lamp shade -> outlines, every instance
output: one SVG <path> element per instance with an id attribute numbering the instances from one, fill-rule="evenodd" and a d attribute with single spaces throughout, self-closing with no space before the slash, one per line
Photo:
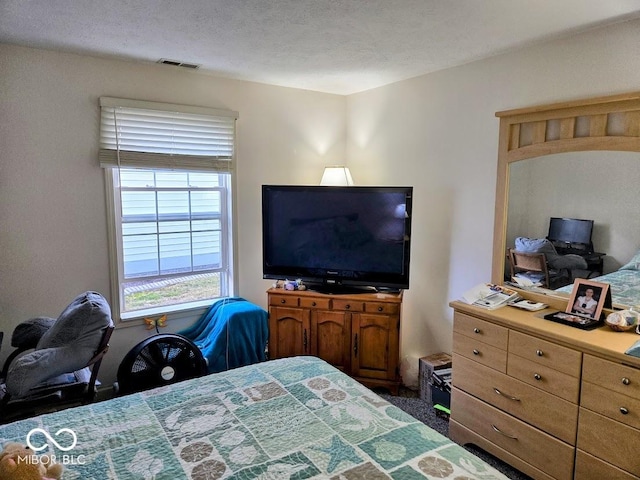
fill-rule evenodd
<path id="1" fill-rule="evenodd" d="M 321 185 L 344 186 L 352 186 L 354 183 L 348 167 L 344 166 L 326 166 L 320 184 Z"/>

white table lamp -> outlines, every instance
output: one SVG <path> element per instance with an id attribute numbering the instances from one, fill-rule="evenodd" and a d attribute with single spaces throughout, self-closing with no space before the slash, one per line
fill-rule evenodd
<path id="1" fill-rule="evenodd" d="M 348 167 L 344 166 L 326 166 L 320 184 L 320 185 L 343 186 L 352 186 L 354 183 Z"/>

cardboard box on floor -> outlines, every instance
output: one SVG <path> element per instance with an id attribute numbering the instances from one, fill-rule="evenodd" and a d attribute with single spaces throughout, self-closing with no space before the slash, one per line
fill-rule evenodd
<path id="1" fill-rule="evenodd" d="M 419 359 L 419 386 L 420 398 L 425 401 L 430 405 L 432 405 L 432 391 L 431 393 L 433 371 L 438 370 L 451 368 L 452 364 L 452 360 L 451 355 L 444 353 L 437 353 Z"/>

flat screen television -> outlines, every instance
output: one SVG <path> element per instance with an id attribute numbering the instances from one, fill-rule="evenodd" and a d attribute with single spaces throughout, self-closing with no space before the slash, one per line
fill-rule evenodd
<path id="1" fill-rule="evenodd" d="M 300 279 L 312 289 L 333 293 L 373 290 L 400 290 L 409 288 L 412 198 L 413 187 L 365 186 L 314 186 L 262 185 L 263 279 Z"/>
<path id="2" fill-rule="evenodd" d="M 594 221 L 590 220 L 570 218 L 564 218 L 552 217 L 550 220 L 548 238 L 553 243 L 565 244 L 569 246 L 575 245 L 588 247 L 592 245 L 592 232 Z"/>

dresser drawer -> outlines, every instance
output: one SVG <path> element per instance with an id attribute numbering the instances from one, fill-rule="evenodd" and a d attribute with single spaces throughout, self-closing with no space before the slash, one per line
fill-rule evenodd
<path id="1" fill-rule="evenodd" d="M 538 388 L 576 404 L 579 402 L 580 382 L 579 378 L 567 374 L 551 368 L 545 365 L 514 355 L 510 352 L 508 355 L 507 374 L 533 386 Z"/>
<path id="2" fill-rule="evenodd" d="M 575 480 L 591 480 L 595 479 L 610 480 L 637 480 L 637 477 L 597 458 L 578 449 L 576 455 Z"/>
<path id="3" fill-rule="evenodd" d="M 325 309 L 325 310 L 330 308 L 330 299 L 326 298 L 318 298 L 300 297 L 300 306 L 305 308 L 316 309 Z"/>
<path id="4" fill-rule="evenodd" d="M 584 358 L 583 375 L 583 380 L 595 384 L 599 385 L 606 389 L 626 395 L 635 398 L 640 398 L 640 370 L 635 368 L 623 365 L 596 357 L 585 354 Z"/>
<path id="5" fill-rule="evenodd" d="M 626 396 L 606 389 L 588 382 L 584 382 L 582 387 L 581 400 L 580 405 L 585 408 L 635 428 L 640 429 L 640 399 Z"/>
<path id="6" fill-rule="evenodd" d="M 578 415 L 578 405 L 567 401 L 526 384 L 509 376 L 478 364 L 458 355 L 454 355 L 453 360 L 454 367 L 452 380 L 454 386 L 526 422 L 534 425 L 544 431 L 570 444 L 575 444 Z"/>
<path id="7" fill-rule="evenodd" d="M 519 332 L 511 331 L 509 337 L 509 351 L 514 354 L 529 360 L 554 369 L 575 377 L 580 377 L 582 362 L 582 353 L 576 350 L 549 342 L 530 335 L 523 334 Z"/>
<path id="8" fill-rule="evenodd" d="M 503 350 L 507 350 L 509 332 L 507 328 L 497 325 L 491 323 L 463 313 L 454 312 L 454 332 L 474 338 L 484 343 L 498 348 Z"/>
<path id="9" fill-rule="evenodd" d="M 574 456 L 575 448 L 471 396 L 454 387 L 452 392 L 451 419 L 476 433 L 487 440 L 559 480 L 567 480 L 572 478 L 574 463 Z"/>
<path id="10" fill-rule="evenodd" d="M 269 295 L 269 304 L 273 306 L 291 306 L 295 307 L 299 306 L 300 302 L 300 298 L 296 296 L 286 295 Z"/>
<path id="11" fill-rule="evenodd" d="M 618 422 L 612 420 L 581 407 L 579 415 L 578 436 L 577 446 L 582 450 L 619 467 L 635 475 L 640 476 L 640 463 L 638 455 L 638 445 L 640 445 L 640 430 L 635 429 Z"/>
<path id="12" fill-rule="evenodd" d="M 399 313 L 399 304 L 393 303 L 387 303 L 369 302 L 364 305 L 365 307 L 365 312 L 370 313 L 375 313 L 390 314 L 390 315 Z"/>
<path id="13" fill-rule="evenodd" d="M 353 300 L 333 299 L 333 309 L 338 310 L 361 312 L 364 311 L 364 303 Z"/>
<path id="14" fill-rule="evenodd" d="M 506 374 L 507 355 L 506 351 L 484 343 L 474 338 L 468 337 L 459 333 L 454 332 L 453 337 L 453 352 L 479 363 L 497 370 Z"/>

